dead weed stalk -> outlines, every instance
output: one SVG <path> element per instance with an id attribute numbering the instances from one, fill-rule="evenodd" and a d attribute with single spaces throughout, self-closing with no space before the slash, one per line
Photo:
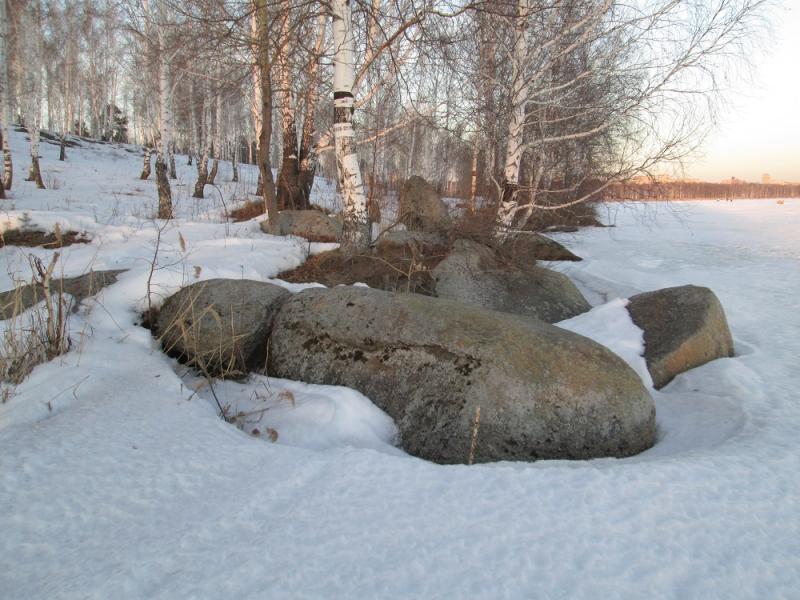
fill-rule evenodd
<path id="1" fill-rule="evenodd" d="M 3 343 L 0 349 L 0 401 L 5 402 L 12 396 L 14 390 L 32 371 L 36 366 L 66 353 L 69 349 L 71 343 L 68 333 L 68 316 L 70 306 L 62 286 L 53 286 L 53 274 L 60 255 L 55 252 L 46 268 L 39 257 L 29 256 L 32 274 L 31 287 L 20 282 L 15 287 L 9 319 L 4 322 Z M 32 288 L 42 303 L 30 310 L 26 310 L 23 295 Z"/>

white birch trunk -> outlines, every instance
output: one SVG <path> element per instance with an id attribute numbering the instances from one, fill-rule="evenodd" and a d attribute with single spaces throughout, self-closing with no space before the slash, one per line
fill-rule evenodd
<path id="1" fill-rule="evenodd" d="M 9 39 L 5 0 L 0 0 L 0 123 L 2 127 L 3 147 L 3 167 L 2 184 L 5 190 L 11 189 L 13 176 L 12 161 L 10 146 L 10 124 L 11 120 L 9 79 L 8 74 L 8 43 Z"/>
<path id="2" fill-rule="evenodd" d="M 476 132 L 473 142 L 471 166 L 471 178 L 469 204 L 469 208 L 470 212 L 474 212 L 476 208 L 476 204 L 478 183 L 478 169 L 479 147 L 478 142 L 480 138 Z"/>
<path id="3" fill-rule="evenodd" d="M 259 53 L 257 44 L 259 27 L 258 22 L 258 15 L 256 9 L 251 12 L 251 34 L 253 42 L 252 46 L 253 66 L 251 73 L 253 92 L 251 107 L 251 114 L 256 137 L 261 129 L 262 90 L 259 68 L 257 67 Z"/>
<path id="4" fill-rule="evenodd" d="M 166 38 L 164 30 L 163 18 L 165 14 L 164 5 L 164 0 L 158 0 L 157 23 L 159 78 L 159 135 L 156 147 L 157 151 L 156 174 L 159 199 L 158 217 L 164 219 L 172 218 L 172 210 L 171 191 L 167 172 L 168 168 L 167 161 L 171 137 L 171 87 L 168 62 L 166 54 Z"/>
<path id="5" fill-rule="evenodd" d="M 190 107 L 189 111 L 190 123 L 190 133 L 189 142 L 190 144 L 188 160 L 188 165 L 192 166 L 192 158 L 196 157 L 198 149 L 198 143 L 196 109 L 194 79 L 191 77 L 189 84 L 189 97 Z"/>
<path id="6" fill-rule="evenodd" d="M 204 94 L 200 118 L 200 130 L 199 152 L 196 158 L 196 164 L 198 176 L 193 195 L 196 198 L 204 198 L 204 187 L 207 181 L 208 175 L 208 160 L 210 141 L 210 125 L 208 122 L 210 118 L 208 104 L 208 100 Z"/>
<path id="7" fill-rule="evenodd" d="M 413 161 L 414 155 L 416 151 L 416 120 L 412 125 L 411 138 L 409 152 L 407 159 L 406 170 L 406 179 L 410 178 L 412 174 L 413 165 Z"/>
<path id="8" fill-rule="evenodd" d="M 338 178 L 344 203 L 344 221 L 342 246 L 349 249 L 362 249 L 368 247 L 370 240 L 370 230 L 367 209 L 367 199 L 364 191 L 354 136 L 353 118 L 354 104 L 353 88 L 354 80 L 354 43 L 350 0 L 332 0 L 334 49 L 334 123 L 333 127 Z"/>
<path id="9" fill-rule="evenodd" d="M 217 78 L 215 90 L 215 121 L 213 143 L 213 162 L 211 170 L 209 174 L 207 183 L 213 185 L 215 181 L 218 171 L 219 163 L 222 153 L 222 117 L 223 107 L 221 89 L 221 68 L 217 66 L 216 73 Z"/>
<path id="10" fill-rule="evenodd" d="M 507 144 L 504 167 L 504 179 L 497 219 L 497 225 L 501 231 L 508 230 L 512 226 L 516 216 L 518 203 L 517 194 L 519 187 L 519 174 L 522 156 L 526 106 L 528 99 L 529 87 L 527 83 L 525 73 L 528 51 L 528 23 L 527 19 L 529 10 L 528 0 L 518 0 L 518 11 L 515 21 L 515 40 L 512 59 L 512 68 L 511 119 L 508 126 L 507 137 Z"/>
<path id="11" fill-rule="evenodd" d="M 42 81 L 42 64 L 43 54 L 41 26 L 41 8 L 37 0 L 33 7 L 32 22 L 28 31 L 28 41 L 31 45 L 28 50 L 28 68 L 26 72 L 29 82 L 26 121 L 30 139 L 30 150 L 31 162 L 28 180 L 34 181 L 39 189 L 45 189 L 40 170 L 39 155 L 43 82 Z"/>

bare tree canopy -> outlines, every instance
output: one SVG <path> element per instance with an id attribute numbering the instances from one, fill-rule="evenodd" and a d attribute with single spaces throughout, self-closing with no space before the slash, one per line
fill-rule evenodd
<path id="1" fill-rule="evenodd" d="M 769 0 L 479 0 L 462 4 L 446 1 L 338 0 L 328 3 L 299 0 L 201 0 L 187 4 L 163 0 L 2 0 L 4 15 L 0 39 L 0 116 L 5 140 L 12 122 L 31 129 L 31 177 L 36 178 L 39 127 L 50 129 L 64 140 L 69 134 L 139 144 L 144 148 L 143 178 L 149 178 L 151 149 L 155 153 L 161 217 L 169 217 L 176 151 L 197 163 L 196 198 L 215 182 L 221 161 L 258 163 L 258 192 L 271 218 L 282 209 L 310 207 L 315 172 L 337 178 L 346 215 L 345 237 L 357 246 L 369 243 L 369 210 L 381 190 L 394 189 L 409 175 L 421 174 L 446 195 L 463 197 L 469 207 L 495 206 L 497 231 L 524 226 L 537 212 L 557 210 L 602 197 L 607 187 L 645 175 L 688 156 L 712 125 L 728 77 L 737 73 L 761 25 Z M 12 186 L 10 149 L 4 145 L 4 189 Z"/>

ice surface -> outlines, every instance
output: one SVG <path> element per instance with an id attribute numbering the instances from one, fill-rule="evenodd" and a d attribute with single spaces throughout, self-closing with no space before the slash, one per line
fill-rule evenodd
<path id="1" fill-rule="evenodd" d="M 93 243 L 65 248 L 59 263 L 68 276 L 94 268 L 131 269 L 70 319 L 75 345 L 67 355 L 39 367 L 0 411 L 0 598 L 21 598 L 797 598 L 800 594 L 800 400 L 798 385 L 800 266 L 800 201 L 698 202 L 609 208 L 608 220 L 617 227 L 556 236 L 585 260 L 560 267 L 584 289 L 596 309 L 561 325 L 602 340 L 622 355 L 641 375 L 641 336 L 625 316 L 624 299 L 640 291 L 690 283 L 712 287 L 725 307 L 737 347 L 736 358 L 715 361 L 680 376 L 657 394 L 659 441 L 654 448 L 632 459 L 439 466 L 405 455 L 392 445 L 395 429 L 386 416 L 353 390 L 254 377 L 245 382 L 216 384 L 217 395 L 239 413 L 264 409 L 257 437 L 220 420 L 209 387 L 162 354 L 149 332 L 135 325 L 148 298 L 147 283 L 160 223 L 150 219 L 156 199 L 153 181 L 138 181 L 142 154 L 107 145 L 68 150 L 69 162 L 58 163 L 55 145 L 42 144 L 44 181 L 58 181 L 59 190 L 36 191 L 24 178 L 26 148 L 22 134 L 12 134 L 16 185 L 0 210 L 0 220 L 87 230 Z M 254 186 L 255 171 L 241 168 L 250 185 L 229 183 L 229 164 L 221 165 L 220 194 L 208 187 L 208 200 L 197 202 L 187 197 L 193 173 L 179 156 L 178 218 L 163 230 L 151 286 L 151 302 L 198 278 L 239 277 L 268 280 L 322 248 L 261 234 L 255 222 L 224 224 L 221 213 Z M 29 252 L 47 259 L 52 250 L 3 248 L 0 290 L 24 276 Z M 266 428 L 277 430 L 277 442 L 271 442 Z"/>

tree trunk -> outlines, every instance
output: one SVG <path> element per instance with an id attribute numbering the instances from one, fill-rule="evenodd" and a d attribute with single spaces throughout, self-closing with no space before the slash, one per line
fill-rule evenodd
<path id="1" fill-rule="evenodd" d="M 365 194 L 355 145 L 353 121 L 354 103 L 353 89 L 354 79 L 354 41 L 352 29 L 350 0 L 332 0 L 334 49 L 334 80 L 333 84 L 334 106 L 334 137 L 338 179 L 344 203 L 344 218 L 342 238 L 342 248 L 347 251 L 365 250 L 369 246 L 371 235 L 367 211 L 367 199 Z"/>
<path id="2" fill-rule="evenodd" d="M 46 189 L 42 179 L 39 161 L 39 150 L 40 140 L 38 118 L 33 118 L 34 122 L 32 126 L 29 126 L 30 134 L 31 164 L 29 174 L 29 181 L 34 181 L 38 189 Z"/>
<path id="3" fill-rule="evenodd" d="M 195 95 L 194 80 L 192 75 L 189 84 L 189 117 L 190 121 L 189 125 L 190 129 L 188 159 L 187 165 L 191 167 L 192 163 L 193 155 L 197 152 L 198 148 L 197 122 L 196 117 L 196 100 Z"/>
<path id="4" fill-rule="evenodd" d="M 218 158 L 215 157 L 212 162 L 212 166 L 207 178 L 207 184 L 214 185 L 215 181 L 218 171 Z M 212 153 L 216 155 L 217 150 L 212 147 Z"/>
<path id="5" fill-rule="evenodd" d="M 479 148 L 478 141 L 479 137 L 476 131 L 473 143 L 471 169 L 471 180 L 469 202 L 468 208 L 470 213 L 474 213 L 476 205 L 478 178 L 478 168 Z"/>
<path id="6" fill-rule="evenodd" d="M 42 36 L 41 7 L 37 1 L 33 5 L 33 12 L 32 16 L 34 21 L 27 32 L 29 37 L 27 41 L 32 45 L 28 48 L 30 63 L 33 68 L 26 74 L 29 79 L 29 97 L 27 102 L 26 123 L 30 139 L 30 148 L 31 162 L 28 181 L 34 181 L 39 189 L 44 189 L 39 162 L 39 154 L 43 81 L 40 66 L 43 61 L 43 40 Z"/>
<path id="7" fill-rule="evenodd" d="M 299 166 L 296 136 L 296 129 L 293 110 L 289 118 L 282 109 L 283 115 L 282 121 L 283 135 L 283 147 L 281 168 L 278 177 L 277 196 L 277 202 L 280 209 L 302 209 L 307 208 L 304 204 L 302 194 L 298 183 L 299 173 Z"/>
<path id="8" fill-rule="evenodd" d="M 8 74 L 8 51 L 9 39 L 5 0 L 0 0 L 0 121 L 2 137 L 3 165 L 2 185 L 5 190 L 11 190 L 13 176 L 12 161 L 10 146 L 10 124 L 11 120 L 9 79 Z"/>
<path id="9" fill-rule="evenodd" d="M 513 226 L 518 211 L 519 171 L 521 165 L 526 106 L 528 99 L 528 87 L 524 71 L 528 52 L 527 34 L 528 24 L 528 0 L 518 0 L 518 11 L 515 19 L 514 46 L 512 61 L 511 119 L 508 126 L 507 137 L 507 145 L 501 198 L 499 203 L 496 224 L 501 235 Z"/>
<path id="10" fill-rule="evenodd" d="M 257 34 L 256 41 L 258 70 L 256 76 L 258 80 L 259 99 L 261 103 L 259 119 L 261 125 L 258 136 L 257 160 L 258 164 L 265 210 L 271 231 L 276 224 L 277 214 L 277 201 L 270 160 L 270 143 L 272 131 L 272 93 L 270 75 L 271 67 L 267 47 L 267 39 L 269 16 L 266 0 L 255 0 L 257 24 Z"/>
<path id="11" fill-rule="evenodd" d="M 282 20 L 281 35 L 281 48 L 278 55 L 277 64 L 279 77 L 281 110 L 282 146 L 281 167 L 278 178 L 277 200 L 279 209 L 300 209 L 304 208 L 300 189 L 298 185 L 299 165 L 296 119 L 296 105 L 294 100 L 288 56 L 294 49 L 289 44 L 290 6 L 288 0 L 281 0 L 281 16 Z"/>
<path id="12" fill-rule="evenodd" d="M 410 178 L 413 173 L 413 161 L 416 150 L 416 120 L 412 125 L 411 140 L 409 152 L 407 159 L 406 172 L 406 179 Z"/>
<path id="13" fill-rule="evenodd" d="M 204 97 L 203 101 L 200 125 L 200 130 L 202 134 L 200 143 L 201 145 L 200 153 L 197 157 L 196 163 L 197 167 L 198 177 L 194 190 L 193 197 L 198 198 L 204 198 L 204 187 L 207 182 L 208 176 L 208 151 L 209 153 L 208 134 L 209 129 L 207 122 L 209 117 L 208 112 L 208 99 Z"/>
<path id="14" fill-rule="evenodd" d="M 171 198 L 171 190 L 167 173 L 167 168 L 164 155 L 158 154 L 156 160 L 156 178 L 158 194 L 158 219 L 169 219 L 173 218 L 173 210 Z"/>
<path id="15" fill-rule="evenodd" d="M 322 13 L 318 16 L 317 31 L 317 37 L 313 56 L 309 65 L 308 80 L 303 127 L 299 152 L 300 160 L 299 165 L 298 184 L 304 205 L 309 208 L 311 204 L 310 197 L 313 186 L 316 167 L 317 157 L 313 147 L 313 139 L 315 132 L 315 110 L 319 95 L 319 83 L 318 68 L 323 50 L 326 28 L 326 16 Z"/>
<path id="16" fill-rule="evenodd" d="M 4 156 L 3 161 L 3 169 L 2 184 L 5 190 L 11 190 L 13 179 L 13 170 L 12 157 L 8 140 L 9 130 L 8 122 L 5 118 L 2 123 L 3 133 L 4 133 L 2 147 Z"/>
<path id="17" fill-rule="evenodd" d="M 140 180 L 147 180 L 151 173 L 151 157 L 152 151 L 149 147 L 145 145 L 144 148 L 144 152 L 143 169 L 140 176 Z"/>
<path id="18" fill-rule="evenodd" d="M 0 176 L 0 199 L 6 199 L 5 190 L 2 179 Z M 0 123 L 0 148 L 2 148 L 4 139 L 2 123 Z"/>
<path id="19" fill-rule="evenodd" d="M 162 219 L 171 219 L 173 215 L 170 184 L 167 174 L 169 150 L 171 143 L 171 126 L 172 122 L 171 107 L 171 86 L 166 48 L 164 29 L 164 1 L 160 0 L 158 4 L 158 33 L 159 87 L 159 101 L 160 105 L 159 120 L 160 135 L 157 144 L 156 176 L 159 200 L 158 211 L 158 217 Z"/>
<path id="20" fill-rule="evenodd" d="M 239 182 L 238 172 L 238 168 L 237 161 L 239 149 L 239 144 L 235 143 L 233 147 L 232 158 L 232 182 Z"/>
<path id="21" fill-rule="evenodd" d="M 217 67 L 217 77 L 215 101 L 215 119 L 214 142 L 214 162 L 208 179 L 208 183 L 213 185 L 215 181 L 218 171 L 219 161 L 222 157 L 222 150 L 223 146 L 222 139 L 223 107 L 223 101 L 221 89 L 222 81 L 222 73 L 221 68 Z"/>
<path id="22" fill-rule="evenodd" d="M 62 131 L 59 159 L 61 161 L 66 161 L 65 139 L 66 135 L 70 132 L 71 128 L 72 114 L 72 86 L 71 86 L 73 67 L 73 62 L 75 58 L 74 48 L 75 44 L 71 38 L 67 43 L 68 50 L 67 51 L 65 82 L 65 122 Z"/>
<path id="23" fill-rule="evenodd" d="M 169 146 L 169 179 L 177 179 L 176 168 L 174 153 L 174 147 L 175 145 L 174 142 Z"/>

